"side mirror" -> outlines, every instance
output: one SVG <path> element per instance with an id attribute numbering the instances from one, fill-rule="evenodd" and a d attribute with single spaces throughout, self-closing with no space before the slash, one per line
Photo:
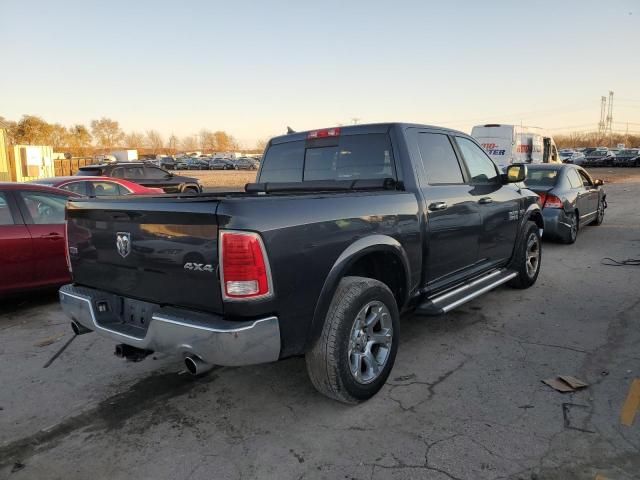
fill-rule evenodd
<path id="1" fill-rule="evenodd" d="M 594 179 L 594 186 L 602 186 L 604 183 L 605 182 L 601 179 Z"/>
<path id="2" fill-rule="evenodd" d="M 514 164 L 508 166 L 504 175 L 505 183 L 516 183 L 524 181 L 526 179 L 527 171 L 527 166 L 523 164 Z"/>

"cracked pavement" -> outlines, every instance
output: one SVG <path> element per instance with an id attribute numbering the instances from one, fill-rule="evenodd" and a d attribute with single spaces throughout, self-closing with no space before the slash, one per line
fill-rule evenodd
<path id="1" fill-rule="evenodd" d="M 595 479 L 597 474 L 609 480 L 640 479 L 640 412 L 631 428 L 620 424 L 620 412 L 633 378 L 640 378 L 640 270 L 636 267 L 609 267 L 599 264 L 603 256 L 620 259 L 640 257 L 640 217 L 636 208 L 640 183 L 607 184 L 609 206 L 603 226 L 583 228 L 574 246 L 544 242 L 542 271 L 535 287 L 523 291 L 500 288 L 443 317 L 407 317 L 401 321 L 401 343 L 396 363 L 386 386 L 375 398 L 359 406 L 342 405 L 317 394 L 307 378 L 303 358 L 294 358 L 272 364 L 240 368 L 218 368 L 196 380 L 181 372 L 182 364 L 174 358 L 151 358 L 139 363 L 127 363 L 113 356 L 113 343 L 94 334 L 77 337 L 48 369 L 42 366 L 71 336 L 69 325 L 56 303 L 55 295 L 38 294 L 36 300 L 15 300 L 0 307 L 0 479 L 170 478 L 175 479 L 431 479 L 435 480 L 534 479 Z M 591 385 L 583 390 L 562 394 L 541 383 L 542 379 L 563 374 L 576 376 Z"/>

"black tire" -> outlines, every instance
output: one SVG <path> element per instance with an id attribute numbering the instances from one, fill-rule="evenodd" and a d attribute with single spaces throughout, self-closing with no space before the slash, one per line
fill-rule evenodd
<path id="1" fill-rule="evenodd" d="M 561 241 L 566 244 L 572 244 L 576 241 L 579 230 L 579 218 L 577 212 L 573 212 L 565 213 L 566 222 L 570 227 L 561 237 Z"/>
<path id="2" fill-rule="evenodd" d="M 600 199 L 602 200 L 599 200 L 597 214 L 596 218 L 592 221 L 590 225 L 597 226 L 601 225 L 603 223 L 605 212 L 605 203 L 604 199 Z"/>
<path id="3" fill-rule="evenodd" d="M 540 269 L 542 257 L 542 245 L 539 228 L 534 222 L 530 221 L 525 225 L 523 234 L 519 240 L 515 250 L 513 258 L 510 264 L 509 268 L 517 272 L 517 276 L 508 282 L 509 286 L 519 289 L 525 289 L 530 287 L 536 282 Z M 531 241 L 534 241 L 537 246 L 537 260 L 534 269 L 530 268 L 529 250 Z"/>
<path id="4" fill-rule="evenodd" d="M 199 193 L 199 189 L 196 187 L 186 187 L 183 189 L 183 193 L 191 193 L 195 194 Z"/>
<path id="5" fill-rule="evenodd" d="M 326 316 L 322 331 L 305 357 L 309 377 L 315 388 L 321 393 L 340 402 L 355 404 L 371 398 L 382 388 L 392 369 L 399 344 L 399 314 L 395 299 L 389 288 L 381 282 L 373 279 L 361 277 L 345 277 L 340 281 Z M 382 304 L 387 310 L 379 316 L 385 320 L 380 322 L 379 337 L 388 338 L 389 327 L 391 331 L 391 339 L 381 345 L 376 352 L 368 355 L 363 351 L 373 352 L 376 345 L 366 347 L 369 338 L 357 320 L 360 313 L 364 311 L 362 318 L 369 318 L 374 313 L 364 310 L 373 304 L 371 312 Z M 380 354 L 385 357 L 382 365 L 374 359 L 379 369 L 367 382 L 365 376 L 370 374 L 369 369 L 362 371 L 362 366 L 366 366 L 365 358 L 374 358 Z M 360 373 L 352 373 L 352 368 L 357 363 L 355 371 Z M 357 375 L 361 380 L 355 380 Z M 360 337 L 359 332 L 365 334 Z"/>

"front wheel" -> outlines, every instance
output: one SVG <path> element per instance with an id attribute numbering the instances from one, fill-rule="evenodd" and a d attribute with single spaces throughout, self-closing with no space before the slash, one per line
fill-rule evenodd
<path id="1" fill-rule="evenodd" d="M 361 277 L 345 277 L 340 282 L 326 316 L 321 334 L 305 357 L 308 374 L 315 388 L 326 396 L 342 402 L 355 404 L 369 399 L 381 389 L 390 373 L 394 363 L 399 341 L 399 312 L 394 296 L 387 286 L 381 282 L 373 279 Z"/>
<path id="2" fill-rule="evenodd" d="M 517 276 L 509 281 L 508 285 L 514 288 L 523 289 L 528 288 L 536 282 L 540 270 L 542 254 L 541 250 L 542 246 L 540 232 L 537 225 L 533 222 L 527 222 L 524 233 L 520 239 L 514 253 L 514 256 L 509 268 L 517 272 Z"/>
<path id="3" fill-rule="evenodd" d="M 605 211 L 605 202 L 603 198 L 601 201 L 600 199 L 598 206 L 597 215 L 596 217 L 591 224 L 591 225 L 598 226 L 602 224 L 604 219 Z"/>

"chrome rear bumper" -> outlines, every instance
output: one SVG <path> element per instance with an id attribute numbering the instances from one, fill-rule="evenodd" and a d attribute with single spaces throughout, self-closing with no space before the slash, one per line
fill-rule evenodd
<path id="1" fill-rule="evenodd" d="M 227 366 L 236 366 L 271 362 L 278 360 L 280 352 L 280 335 L 278 318 L 274 316 L 243 322 L 228 321 L 219 316 L 175 308 L 157 306 L 143 335 L 125 331 L 117 322 L 113 322 L 113 315 L 109 312 L 98 312 L 96 301 L 103 295 L 110 295 L 100 291 L 84 287 L 78 287 L 70 284 L 62 287 L 59 291 L 60 303 L 65 313 L 74 321 L 89 329 L 111 338 L 117 342 L 142 349 L 171 354 L 194 355 L 211 364 Z"/>

